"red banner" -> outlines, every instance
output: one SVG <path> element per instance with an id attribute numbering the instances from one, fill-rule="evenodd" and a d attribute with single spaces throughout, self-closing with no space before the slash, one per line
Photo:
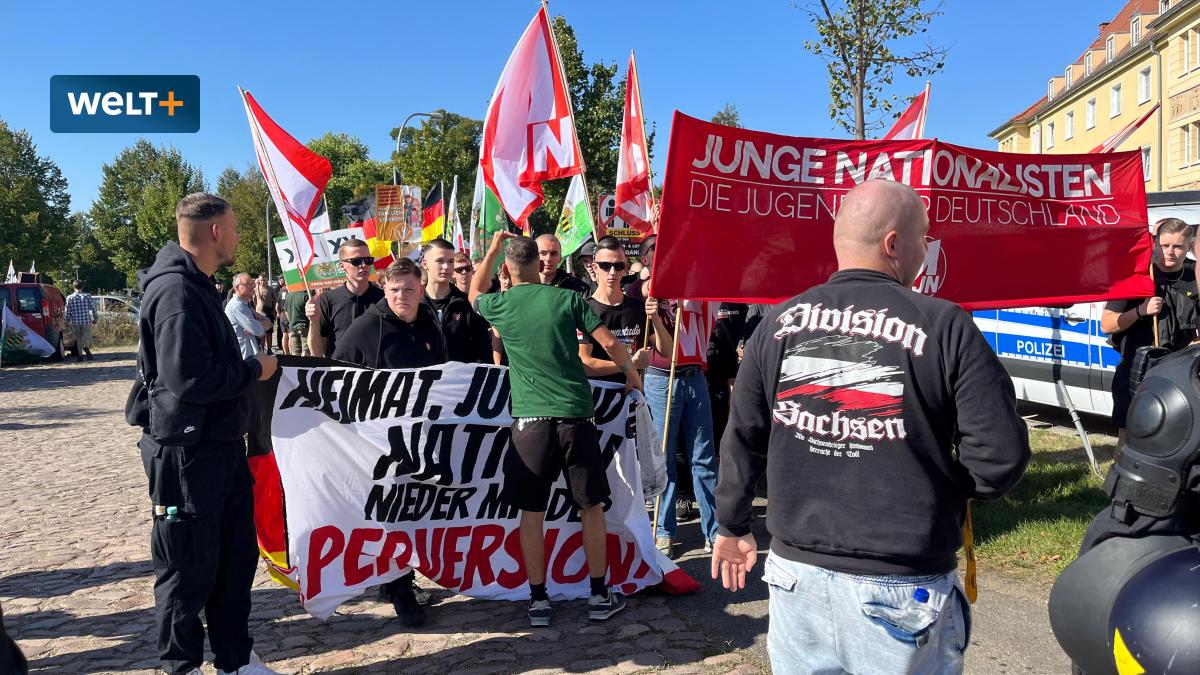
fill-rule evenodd
<path id="1" fill-rule="evenodd" d="M 929 254 L 913 289 L 975 309 L 1062 304 L 1151 295 L 1153 287 L 1148 272 L 1151 251 L 1141 159 L 1139 151 L 1089 155 L 1037 155 L 988 152 L 930 140 L 894 141 L 851 141 L 783 136 L 704 122 L 675 111 L 671 134 L 652 287 L 656 297 L 762 302 L 778 302 L 824 281 L 837 269 L 831 230 L 841 200 L 852 187 L 874 177 L 900 181 L 919 191 L 930 216 Z"/>

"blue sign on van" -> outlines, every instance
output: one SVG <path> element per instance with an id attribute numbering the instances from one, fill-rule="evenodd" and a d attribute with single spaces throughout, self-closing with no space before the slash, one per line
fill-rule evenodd
<path id="1" fill-rule="evenodd" d="M 200 88 L 198 75 L 54 75 L 50 84 L 50 124 L 52 132 L 61 133 L 196 133 L 200 127 Z"/>

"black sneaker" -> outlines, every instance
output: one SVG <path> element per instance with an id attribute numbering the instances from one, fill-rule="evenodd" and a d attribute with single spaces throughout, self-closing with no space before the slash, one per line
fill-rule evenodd
<path id="1" fill-rule="evenodd" d="M 676 504 L 676 514 L 677 522 L 687 522 L 696 518 L 698 514 L 696 508 L 690 499 L 684 498 L 678 498 Z"/>
<path id="2" fill-rule="evenodd" d="M 545 627 L 550 625 L 551 615 L 551 606 L 549 600 L 531 600 L 529 605 L 528 614 L 531 626 L 536 627 Z"/>
<path id="3" fill-rule="evenodd" d="M 425 624 L 427 619 L 425 609 L 418 603 L 412 588 L 411 587 L 394 590 L 391 600 L 397 615 L 405 627 L 419 627 Z"/>
<path id="4" fill-rule="evenodd" d="M 614 592 L 610 588 L 606 596 L 592 595 L 588 604 L 588 618 L 593 621 L 602 621 L 607 619 L 624 609 L 626 605 L 625 599 L 622 594 Z"/>

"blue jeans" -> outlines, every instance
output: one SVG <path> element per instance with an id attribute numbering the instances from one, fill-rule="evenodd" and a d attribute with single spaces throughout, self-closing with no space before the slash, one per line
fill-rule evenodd
<path id="1" fill-rule="evenodd" d="M 927 576 L 865 576 L 846 574 L 785 559 L 772 552 L 766 558 L 763 578 L 770 591 L 768 649 L 773 672 L 781 675 L 804 674 L 928 674 L 961 673 L 970 629 L 970 608 L 958 582 L 957 571 Z M 895 625 L 896 611 L 904 606 L 918 588 L 927 589 L 929 601 L 918 605 L 919 620 L 902 627 Z"/>
<path id="2" fill-rule="evenodd" d="M 677 472 L 675 450 L 681 444 L 691 467 L 695 494 L 699 504 L 702 532 L 706 540 L 715 540 L 716 526 L 714 494 L 717 480 L 717 467 L 710 397 L 704 373 L 698 370 L 689 375 L 675 379 L 666 447 L 667 486 L 662 498 L 658 521 L 659 536 L 675 537 L 677 528 L 675 505 Z M 661 436 L 666 415 L 668 377 L 649 369 L 644 379 L 645 392 L 654 422 Z"/>

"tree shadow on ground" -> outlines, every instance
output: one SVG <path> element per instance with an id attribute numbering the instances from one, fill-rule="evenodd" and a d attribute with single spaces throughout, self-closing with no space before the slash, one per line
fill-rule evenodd
<path id="1" fill-rule="evenodd" d="M 20 572 L 0 577 L 0 596 L 31 598 L 63 596 L 82 589 L 109 584 L 131 578 L 152 575 L 151 561 L 145 561 L 113 563 L 101 566 Z"/>
<path id="2" fill-rule="evenodd" d="M 714 638 L 709 650 L 712 655 L 763 646 L 768 624 L 766 606 L 768 587 L 761 579 L 771 539 L 765 525 L 765 501 L 760 504 L 756 506 L 752 529 L 758 544 L 758 559 L 755 566 L 747 576 L 745 587 L 735 593 L 725 589 L 720 581 L 711 579 L 711 556 L 703 552 L 703 539 L 698 521 L 679 525 L 677 538 L 686 554 L 675 562 L 701 585 L 700 590 L 695 593 L 672 597 L 669 601 L 673 613 L 683 618 L 694 629 Z"/>
<path id="3" fill-rule="evenodd" d="M 116 352 L 96 353 L 95 361 L 76 364 L 72 359 L 57 363 L 43 363 L 24 366 L 0 368 L 0 391 L 18 392 L 77 387 L 118 380 L 127 380 L 132 384 L 136 371 L 133 361 L 135 352 Z"/>
<path id="4" fill-rule="evenodd" d="M 388 606 L 376 601 L 370 592 L 346 603 L 328 620 L 323 622 L 305 613 L 294 590 L 262 586 L 254 590 L 250 629 L 260 655 L 269 663 L 299 658 L 307 665 L 334 653 L 351 659 L 380 640 L 397 636 L 395 659 L 382 666 L 386 672 L 513 672 L 548 666 L 582 672 L 629 661 L 645 669 L 671 665 L 685 665 L 701 660 L 709 649 L 692 640 L 686 650 L 674 644 L 659 649 L 643 641 L 657 639 L 647 631 L 626 639 L 618 637 L 622 627 L 637 624 L 649 625 L 680 615 L 680 598 L 669 599 L 667 604 L 643 601 L 655 593 L 639 594 L 631 598 L 626 612 L 603 624 L 590 624 L 586 619 L 586 600 L 555 603 L 552 630 L 529 629 L 525 603 L 463 599 L 441 589 L 431 591 L 441 602 L 428 608 L 430 623 L 419 629 L 404 628 Z M 107 644 L 89 650 L 36 658 L 29 651 L 31 672 L 93 673 L 156 667 L 154 610 L 149 607 L 77 618 L 63 611 L 34 612 L 11 617 L 11 632 L 17 641 L 82 636 L 106 639 Z M 410 645 L 425 640 L 422 655 L 402 657 Z M 362 672 L 362 666 L 333 672 Z M 712 641 L 700 636 L 696 638 L 711 646 Z M 557 646 L 560 642 L 571 647 L 566 650 Z"/>

